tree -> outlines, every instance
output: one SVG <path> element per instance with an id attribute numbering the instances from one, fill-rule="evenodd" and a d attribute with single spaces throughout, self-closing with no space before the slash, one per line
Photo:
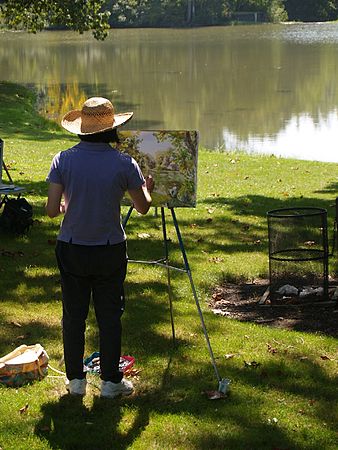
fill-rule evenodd
<path id="1" fill-rule="evenodd" d="M 35 33 L 42 30 L 47 26 L 64 26 L 82 33 L 91 29 L 95 38 L 102 41 L 107 35 L 107 31 L 109 28 L 108 21 L 110 13 L 104 9 L 105 0 L 2 0 L 0 6 L 1 13 L 4 23 L 11 29 L 23 29 Z"/>
<path id="2" fill-rule="evenodd" d="M 335 20 L 337 17 L 338 4 L 337 0 L 307 0 L 306 2 L 302 2 L 298 0 L 284 0 L 286 10 L 287 10 L 290 20 L 315 21 Z"/>

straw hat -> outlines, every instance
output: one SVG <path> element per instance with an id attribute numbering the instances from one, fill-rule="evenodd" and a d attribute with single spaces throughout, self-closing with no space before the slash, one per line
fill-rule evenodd
<path id="1" fill-rule="evenodd" d="M 114 107 L 108 99 L 100 97 L 92 97 L 85 101 L 81 110 L 73 110 L 64 115 L 61 124 L 64 128 L 72 133 L 83 135 L 99 133 L 111 129 L 115 128 L 125 123 L 132 118 L 134 112 L 129 112 L 118 114 L 114 114 Z"/>

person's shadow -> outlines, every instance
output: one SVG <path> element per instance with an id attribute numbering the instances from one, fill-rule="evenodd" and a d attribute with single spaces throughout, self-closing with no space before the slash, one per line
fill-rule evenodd
<path id="1" fill-rule="evenodd" d="M 113 399 L 103 399 L 95 395 L 91 409 L 85 406 L 81 397 L 71 396 L 67 394 L 55 402 L 49 402 L 43 405 L 41 409 L 43 416 L 35 428 L 35 433 L 43 440 L 47 441 L 52 449 L 87 450 L 97 450 L 124 449 L 129 447 L 137 436 L 141 434 L 149 422 L 149 412 L 145 409 L 133 408 L 133 397 L 126 399 L 121 398 Z M 122 416 L 121 411 L 125 407 L 129 409 L 131 416 L 126 424 L 121 423 Z M 132 425 L 128 421 L 132 421 Z"/>

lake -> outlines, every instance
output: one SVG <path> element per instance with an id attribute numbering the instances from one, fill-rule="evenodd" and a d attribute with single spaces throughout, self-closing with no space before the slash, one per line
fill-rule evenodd
<path id="1" fill-rule="evenodd" d="M 89 33 L 81 36 L 73 32 L 51 31 L 34 35 L 18 32 L 0 32 L 0 78 L 34 87 L 38 90 L 41 110 L 56 121 L 70 109 L 79 105 L 89 96 L 97 95 L 111 98 L 118 112 L 134 110 L 134 118 L 128 125 L 128 129 L 197 129 L 200 133 L 200 144 L 209 148 L 226 149 L 242 149 L 249 152 L 265 153 L 304 159 L 338 162 L 338 25 L 332 23 L 294 24 L 211 27 L 192 29 L 126 29 L 112 30 L 106 42 L 97 42 Z"/>

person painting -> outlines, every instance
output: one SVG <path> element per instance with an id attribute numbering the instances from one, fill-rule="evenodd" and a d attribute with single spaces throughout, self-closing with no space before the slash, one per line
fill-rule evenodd
<path id="1" fill-rule="evenodd" d="M 151 193 L 155 184 L 150 176 L 145 179 L 136 161 L 131 157 L 118 151 L 116 147 L 119 141 L 116 129 L 132 118 L 133 112 L 115 114 L 113 105 L 109 100 L 99 97 L 88 98 L 80 110 L 72 110 L 63 117 L 61 124 L 66 130 L 79 136 L 80 142 L 71 148 L 61 152 L 54 156 L 47 179 L 49 186 L 46 208 L 47 215 L 53 218 L 64 212 L 63 219 L 56 243 L 56 257 L 61 276 L 63 311 L 62 319 L 64 352 L 67 379 L 66 386 L 70 394 L 86 395 L 86 379 L 83 370 L 83 362 L 85 342 L 85 325 L 92 296 L 99 332 L 101 383 L 101 396 L 113 398 L 119 395 L 127 395 L 133 393 L 133 386 L 131 382 L 123 378 L 123 373 L 118 370 L 121 351 L 121 317 L 124 310 L 124 291 L 123 287 L 127 267 L 126 236 L 120 221 L 120 202 L 127 191 L 137 212 L 147 214 L 151 204 Z"/>

